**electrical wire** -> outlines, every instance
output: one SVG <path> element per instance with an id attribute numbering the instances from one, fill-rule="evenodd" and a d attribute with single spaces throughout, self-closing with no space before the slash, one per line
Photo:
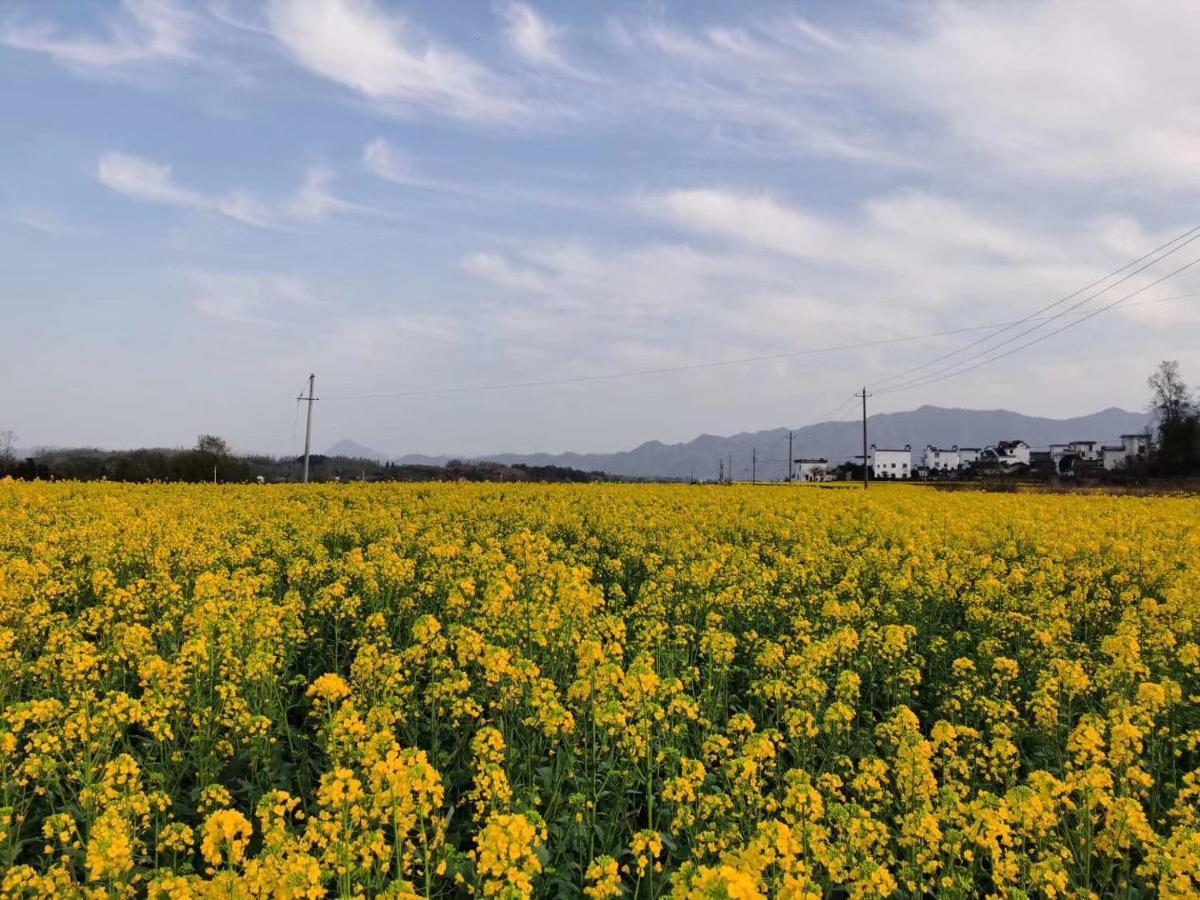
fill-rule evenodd
<path id="1" fill-rule="evenodd" d="M 395 399 L 569 385 L 740 365 L 817 355 L 946 337 L 975 332 L 1004 330 L 1031 320 L 1031 315 L 1021 319 L 931 332 L 789 351 L 763 355 L 702 362 L 666 367 L 565 378 L 509 382 L 487 385 L 467 385 L 380 393 L 322 396 L 323 401 L 349 401 L 379 399 Z M 1200 297 L 1200 291 L 1187 294 L 1128 304 L 1127 308 Z"/>
<path id="2" fill-rule="evenodd" d="M 1080 317 L 1054 330 L 966 368 L 957 368 L 960 364 L 950 367 L 953 371 L 941 370 L 943 374 L 933 373 L 929 376 L 904 384 L 894 386 L 876 391 L 877 394 L 887 394 L 935 383 L 973 371 L 983 366 L 1007 357 L 1079 325 L 1095 316 L 1122 305 L 1127 300 L 1168 280 L 1200 263 L 1200 256 L 1183 265 L 1150 283 L 1108 304 L 1085 313 Z"/>
<path id="3" fill-rule="evenodd" d="M 916 383 L 933 376 L 954 371 L 964 364 L 992 353 L 1038 330 L 1051 322 L 1068 315 L 1075 314 L 1081 317 L 1072 326 L 1091 317 L 1088 311 L 1075 313 L 1077 309 L 1104 292 L 1099 292 L 1077 302 L 1065 310 L 1047 318 L 1035 325 L 983 350 L 978 352 L 927 375 L 920 376 L 912 383 Z M 1126 299 L 1139 294 L 1190 267 L 1190 263 L 1122 298 L 1119 302 L 1100 308 L 1109 309 Z M 1200 238 L 1198 234 L 1193 240 Z M 877 385 L 885 382 L 876 382 Z M 885 392 L 881 390 L 876 393 Z"/>
<path id="4" fill-rule="evenodd" d="M 1200 226 L 1195 226 L 1100 278 L 1063 297 L 1035 310 L 1023 317 L 1006 324 L 994 334 L 986 335 L 961 347 L 884 379 L 871 383 L 867 387 L 874 387 L 898 380 L 969 350 L 1033 319 L 1043 317 L 1045 313 L 1139 264 L 1169 247 L 1171 249 L 1101 290 L 1074 304 L 1065 311 L 1058 313 L 1046 320 L 1051 321 L 1100 296 L 1181 249 L 1200 237 Z M 996 346 L 1011 343 L 1011 339 Z M 994 347 L 981 351 L 986 354 Z"/>

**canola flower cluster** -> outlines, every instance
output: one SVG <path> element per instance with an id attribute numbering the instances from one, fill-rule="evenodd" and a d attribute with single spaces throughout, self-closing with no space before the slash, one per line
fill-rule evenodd
<path id="1" fill-rule="evenodd" d="M 860 491 L 773 487 L 451 485 L 263 487 L 0 484 L 0 896 L 151 897 L 718 897 L 1200 896 L 1200 505 L 1195 500 L 936 493 L 906 486 Z"/>

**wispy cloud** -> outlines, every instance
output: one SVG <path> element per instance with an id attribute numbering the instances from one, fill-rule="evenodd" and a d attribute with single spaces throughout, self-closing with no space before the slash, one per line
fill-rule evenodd
<path id="1" fill-rule="evenodd" d="M 6 213 L 0 215 L 0 219 L 10 224 L 56 237 L 68 237 L 75 236 L 81 233 L 80 229 L 75 226 L 64 221 L 55 213 L 46 209 L 25 207 L 10 210 Z"/>
<path id="2" fill-rule="evenodd" d="M 846 215 L 821 214 L 770 195 L 706 187 L 640 197 L 637 206 L 691 243 L 655 241 L 639 246 L 608 246 L 551 240 L 482 249 L 460 260 L 463 270 L 521 298 L 523 312 L 553 322 L 565 309 L 586 324 L 599 346 L 616 339 L 635 323 L 641 342 L 666 348 L 690 343 L 697 351 L 726 355 L 735 347 L 754 352 L 805 344 L 817 333 L 828 341 L 862 336 L 862 322 L 870 322 L 885 335 L 1007 320 L 1086 283 L 1182 229 L 1147 230 L 1134 223 L 1096 219 L 1079 231 L 1031 225 L 1000 209 L 972 210 L 940 196 L 908 191 L 880 194 Z"/>
<path id="3" fill-rule="evenodd" d="M 293 195 L 268 201 L 254 193 L 243 189 L 212 193 L 187 187 L 176 180 L 171 166 L 126 153 L 110 152 L 100 158 L 97 173 L 99 181 L 109 189 L 144 202 L 215 213 L 249 226 L 271 229 L 280 229 L 317 221 L 339 213 L 376 213 L 373 209 L 340 199 L 328 189 L 334 175 L 327 169 L 316 167 L 308 169 Z"/>
<path id="4" fill-rule="evenodd" d="M 859 82 L 879 105 L 911 120 L 927 137 L 913 132 L 914 150 L 944 159 L 946 148 L 955 148 L 1015 173 L 1112 183 L 1125 178 L 1153 186 L 1200 183 L 1200 81 L 1194 77 L 1194 48 L 1200 41 L 1200 19 L 1191 0 L 1165 0 L 1139 8 L 1134 16 L 1126 3 L 1105 1 L 1088 4 L 1086 12 L 1069 0 L 1032 4 L 945 3 L 918 17 L 906 29 L 853 34 L 839 67 L 847 79 Z"/>
<path id="5" fill-rule="evenodd" d="M 538 13 L 530 4 L 516 0 L 498 0 L 494 7 L 504 23 L 504 36 L 511 50 L 521 59 L 534 65 L 562 68 L 567 66 L 561 42 L 561 30 Z"/>
<path id="6" fill-rule="evenodd" d="M 844 266 L 885 265 L 899 270 L 933 264 L 952 253 L 965 263 L 981 259 L 1007 263 L 1018 263 L 1043 258 L 1048 248 L 1043 238 L 1000 224 L 994 215 L 983 214 L 944 197 L 913 190 L 899 190 L 868 199 L 855 214 L 839 218 L 798 207 L 766 192 L 753 193 L 717 188 L 677 189 L 637 198 L 640 210 L 685 232 L 707 236 L 824 265 Z"/>
<path id="7" fill-rule="evenodd" d="M 582 210 L 612 209 L 612 204 L 594 201 L 576 191 L 489 182 L 447 179 L 426 175 L 413 157 L 384 138 L 380 137 L 372 140 L 364 146 L 361 156 L 362 167 L 371 175 L 393 184 L 452 195 L 468 203 L 514 204 Z"/>
<path id="8" fill-rule="evenodd" d="M 437 39 L 408 19 L 386 13 L 367 0 L 272 0 L 267 11 L 271 33 L 287 48 L 296 62 L 311 72 L 350 89 L 376 103 L 383 110 L 398 113 L 425 111 L 469 121 L 496 122 L 511 120 L 527 111 L 512 85 L 466 53 Z"/>
<path id="9" fill-rule="evenodd" d="M 410 155 L 399 149 L 384 138 L 379 137 L 370 141 L 364 146 L 361 157 L 363 168 L 369 173 L 380 179 L 396 184 L 455 193 L 469 193 L 469 189 L 464 185 L 453 181 L 427 177 L 420 173 L 416 164 Z"/>
<path id="10" fill-rule="evenodd" d="M 27 21 L 11 16 L 0 31 L 0 42 L 14 48 L 45 53 L 61 63 L 81 67 L 107 69 L 125 67 L 153 61 L 179 61 L 194 58 L 192 45 L 198 17 L 170 0 L 123 0 L 120 13 L 107 23 L 107 33 L 101 36 L 65 33 L 54 25 L 43 21 Z"/>
<path id="11" fill-rule="evenodd" d="M 470 254 L 461 260 L 462 269 L 471 274 L 488 280 L 509 289 L 541 291 L 546 288 L 546 277 L 531 268 L 515 265 L 499 253 L 481 251 Z"/>
<path id="12" fill-rule="evenodd" d="M 270 273 L 257 273 L 212 271 L 193 269 L 181 274 L 192 307 L 203 316 L 229 323 L 276 329 L 290 325 L 301 310 L 309 318 L 316 311 L 327 311 L 331 305 L 317 295 L 308 283 L 298 278 Z"/>
<path id="13" fill-rule="evenodd" d="M 657 106 L 695 123 L 707 123 L 722 142 L 752 154 L 772 156 L 798 152 L 865 165 L 922 169 L 931 175 L 975 177 L 981 167 L 1011 178 L 1099 183 L 1115 189 L 1200 183 L 1200 81 L 1191 76 L 1193 48 L 1200 40 L 1200 18 L 1190 0 L 1163 0 L 1131 16 L 1127 4 L 1105 0 L 1089 4 L 1085 16 L 1072 0 L 1022 4 L 976 4 L 951 0 L 933 5 L 911 4 L 885 26 L 858 21 L 831 28 L 794 15 L 740 17 L 727 24 L 680 25 L 655 12 L 617 18 L 607 33 L 615 52 L 625 61 L 623 89 L 635 80 L 645 87 L 634 95 L 638 106 Z"/>

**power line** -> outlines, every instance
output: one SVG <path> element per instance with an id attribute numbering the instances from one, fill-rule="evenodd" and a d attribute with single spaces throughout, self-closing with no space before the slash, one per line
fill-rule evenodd
<path id="1" fill-rule="evenodd" d="M 1016 326 L 1038 316 L 1034 315 L 1015 320 L 930 332 L 769 354 L 655 368 L 566 378 L 522 381 L 477 385 L 466 385 L 382 393 L 323 396 L 324 401 L 345 401 L 379 399 L 394 399 L 570 385 L 748 364 L 911 342 L 982 331 L 994 331 Z M 1126 308 L 1200 297 L 1200 291 L 1180 295 L 1128 304 Z M 905 372 L 893 377 L 899 379 Z M 996 335 L 986 335 L 985 340 Z"/>
<path id="2" fill-rule="evenodd" d="M 1045 313 L 1139 264 L 1169 247 L 1171 249 L 1101 290 L 1074 304 L 1066 310 L 1049 317 L 1046 321 L 1051 321 L 1116 287 L 1200 237 L 1200 226 L 1195 226 L 1100 278 L 1010 323 L 1006 323 L 993 334 L 986 335 L 948 353 L 936 357 L 924 363 L 868 385 L 874 387 L 900 379 L 950 358 L 988 341 L 1011 329 L 1034 319 L 1043 317 Z M 986 354 L 994 347 L 981 351 Z M 998 346 L 1010 343 L 1012 338 Z"/>
<path id="3" fill-rule="evenodd" d="M 1033 346 L 1082 323 L 1095 316 L 1121 305 L 1127 300 L 1174 277 L 1184 271 L 1200 263 L 1200 256 L 1190 261 L 1147 285 L 1099 308 L 1089 311 L 1077 319 L 995 356 L 984 359 L 974 365 L 964 368 L 958 368 L 959 364 L 948 368 L 953 371 L 939 370 L 945 374 L 934 373 L 921 379 L 879 390 L 878 393 L 885 394 L 931 384 L 964 374 Z"/>
<path id="4" fill-rule="evenodd" d="M 912 383 L 915 383 L 939 374 L 953 371 L 963 364 L 982 357 L 1014 342 L 1034 332 L 1055 320 L 1072 313 L 1076 310 L 1105 291 L 1101 291 L 1077 302 L 1067 309 L 1048 318 L 1038 324 L 1024 330 L 1000 342 L 958 361 L 924 376 L 920 376 Z M 1128 294 L 1116 303 L 1101 307 L 1101 311 L 1112 307 L 1159 284 L 1190 267 L 1193 263 L 1189 263 L 1184 266 L 1177 269 L 1168 275 L 1158 279 L 1138 290 Z M 1085 311 L 1078 313 L 1080 317 L 1077 321 L 1070 323 L 1068 327 L 1074 326 L 1091 317 L 1091 313 Z M 1190 240 L 1200 238 L 1199 234 Z M 1138 272 L 1143 271 L 1140 268 Z M 1146 266 L 1154 264 L 1151 263 Z"/>

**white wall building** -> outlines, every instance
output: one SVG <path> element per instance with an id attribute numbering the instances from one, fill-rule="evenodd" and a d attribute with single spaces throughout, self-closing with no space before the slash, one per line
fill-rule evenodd
<path id="1" fill-rule="evenodd" d="M 981 452 L 980 459 L 985 463 L 1007 467 L 1012 467 L 1018 465 L 1030 465 L 1030 447 L 1024 440 L 1010 440 L 1008 441 L 1001 441 Z"/>
<path id="2" fill-rule="evenodd" d="M 981 452 L 981 448 L 975 447 L 958 447 L 960 467 L 965 468 L 974 463 L 979 459 Z"/>
<path id="3" fill-rule="evenodd" d="M 1086 461 L 1099 461 L 1101 458 L 1101 451 L 1099 442 L 1088 440 L 1082 441 L 1072 441 L 1067 446 L 1069 451 L 1078 455 L 1081 460 Z"/>
<path id="4" fill-rule="evenodd" d="M 830 479 L 828 458 L 799 458 L 792 461 L 792 480 L 798 482 L 822 482 Z"/>
<path id="5" fill-rule="evenodd" d="M 1107 446 L 1102 447 L 1103 467 L 1107 470 L 1112 470 L 1126 464 L 1130 461 L 1145 457 L 1149 453 L 1151 446 L 1151 441 L 1149 436 L 1145 434 L 1128 434 L 1120 436 L 1121 445 Z"/>
<path id="6" fill-rule="evenodd" d="M 1103 467 L 1106 470 L 1113 470 L 1124 464 L 1126 458 L 1124 447 L 1120 445 L 1104 445 L 1100 449 Z"/>
<path id="7" fill-rule="evenodd" d="M 902 449 L 877 448 L 874 444 L 870 446 L 870 462 L 872 475 L 877 479 L 909 479 L 912 474 L 912 450 L 911 445 L 907 445 Z"/>
<path id="8" fill-rule="evenodd" d="M 961 466 L 961 460 L 958 445 L 954 446 L 950 449 L 938 448 L 931 444 L 925 448 L 923 456 L 923 466 L 931 472 L 940 472 L 957 471 Z"/>

